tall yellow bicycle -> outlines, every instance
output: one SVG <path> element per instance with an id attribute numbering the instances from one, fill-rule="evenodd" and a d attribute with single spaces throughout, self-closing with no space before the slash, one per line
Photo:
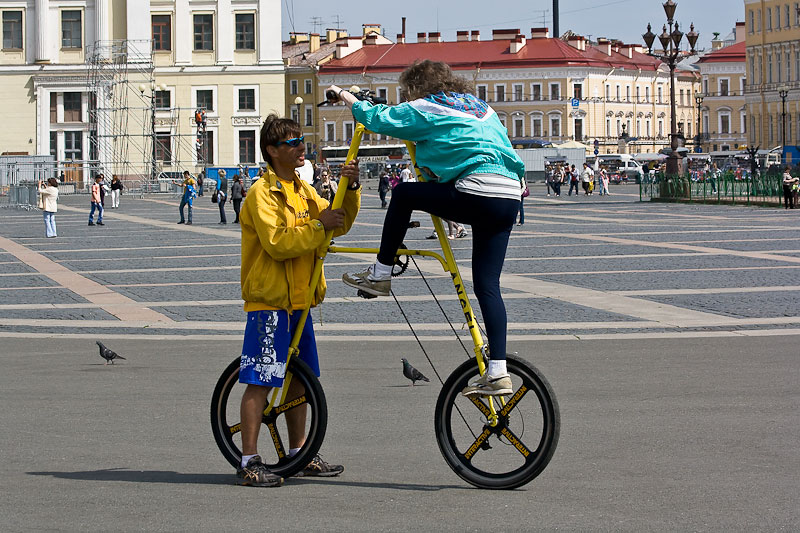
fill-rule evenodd
<path id="1" fill-rule="evenodd" d="M 396 261 L 396 271 L 403 272 L 411 256 L 421 256 L 436 259 L 451 277 L 473 344 L 473 354 L 453 371 L 443 383 L 435 406 L 434 431 L 441 452 L 446 462 L 458 476 L 476 487 L 491 489 L 512 489 L 530 482 L 546 468 L 556 449 L 560 430 L 560 413 L 552 387 L 538 369 L 521 357 L 511 353 L 507 357 L 507 368 L 513 383 L 513 393 L 507 396 L 464 396 L 460 393 L 469 383 L 486 371 L 489 347 L 484 342 L 441 219 L 431 216 L 443 252 L 400 248 Z M 322 386 L 312 370 L 296 356 L 302 331 L 309 309 L 303 311 L 289 348 L 287 370 L 283 387 L 270 392 L 263 413 L 263 422 L 272 445 L 268 451 L 260 451 L 263 461 L 271 471 L 287 479 L 303 469 L 318 452 L 323 442 L 327 424 L 327 406 Z M 239 409 L 240 390 L 231 398 L 232 391 L 239 386 L 238 379 L 240 360 L 237 356 L 224 371 L 216 384 L 210 409 L 212 432 L 223 455 L 235 468 L 241 461 Z M 287 412 L 303 405 L 307 406 L 306 441 L 298 453 L 289 458 L 287 447 L 288 437 L 285 421 L 281 422 Z M 324 260 L 328 253 L 354 253 L 377 254 L 378 249 L 332 246 L 330 230 L 314 268 L 308 291 L 312 294 L 320 279 Z M 346 162 L 356 158 L 365 127 L 357 123 Z M 343 175 L 338 190 L 332 202 L 332 208 L 341 207 L 348 182 Z M 289 384 L 295 380 L 301 384 L 303 392 L 296 396 L 288 397 Z M 376 102 L 376 97 L 368 90 L 352 91 L 357 98 Z M 415 145 L 406 141 L 411 160 L 415 164 Z"/>

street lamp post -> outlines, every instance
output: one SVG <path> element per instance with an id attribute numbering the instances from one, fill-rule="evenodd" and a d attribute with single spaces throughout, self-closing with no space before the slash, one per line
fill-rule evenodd
<path id="1" fill-rule="evenodd" d="M 697 133 L 696 152 L 698 153 L 702 152 L 702 134 L 701 130 L 702 118 L 702 104 L 704 100 L 704 97 L 702 93 L 698 93 L 695 97 L 696 102 L 698 111 L 697 129 Z"/>
<path id="2" fill-rule="evenodd" d="M 653 46 L 656 36 L 652 31 L 652 27 L 648 23 L 647 32 L 643 36 L 648 49 L 648 55 L 656 58 L 667 64 L 670 70 L 671 144 L 671 151 L 667 160 L 667 175 L 678 175 L 679 165 L 677 152 L 680 134 L 677 129 L 677 120 L 675 94 L 675 70 L 678 63 L 686 57 L 696 54 L 695 47 L 699 34 L 695 32 L 693 24 L 686 36 L 691 49 L 686 53 L 681 52 L 680 45 L 684 34 L 679 29 L 679 24 L 673 19 L 678 4 L 672 0 L 667 0 L 663 5 L 669 29 L 664 25 L 662 34 L 658 36 L 662 47 L 662 51 L 653 51 Z"/>
<path id="3" fill-rule="evenodd" d="M 778 93 L 782 102 L 781 134 L 781 141 L 782 153 L 785 153 L 786 135 L 786 99 L 788 95 L 789 91 L 788 87 L 785 85 L 779 86 Z"/>
<path id="4" fill-rule="evenodd" d="M 302 97 L 298 96 L 294 99 L 294 103 L 297 107 L 297 120 L 298 124 L 302 124 L 301 121 L 301 107 L 304 101 Z"/>
<path id="5" fill-rule="evenodd" d="M 143 84 L 138 85 L 140 92 L 143 98 L 148 98 L 150 101 L 151 129 L 150 133 L 152 146 L 151 155 L 150 181 L 151 185 L 157 182 L 157 166 L 156 162 L 157 158 L 156 141 L 155 117 L 156 103 L 156 89 L 164 91 L 168 88 L 163 84 L 156 85 L 155 81 L 151 81 L 150 86 L 150 95 L 146 95 L 145 92 L 147 86 Z"/>

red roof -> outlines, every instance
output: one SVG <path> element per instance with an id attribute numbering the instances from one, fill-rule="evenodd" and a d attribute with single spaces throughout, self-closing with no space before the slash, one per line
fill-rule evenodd
<path id="1" fill-rule="evenodd" d="M 743 40 L 742 42 L 716 50 L 704 56 L 698 60 L 698 63 L 734 62 L 740 62 L 744 63 L 746 58 L 746 44 Z"/>
<path id="2" fill-rule="evenodd" d="M 545 68 L 575 66 L 606 68 L 656 70 L 662 62 L 647 55 L 632 51 L 632 58 L 614 51 L 610 56 L 599 49 L 588 45 L 585 51 L 579 50 L 559 39 L 551 38 L 528 39 L 518 53 L 512 54 L 509 49 L 511 40 L 507 39 L 480 41 L 469 41 L 367 45 L 341 59 L 334 59 L 321 66 L 320 74 L 359 74 L 369 72 L 391 72 L 402 71 L 416 60 L 429 59 L 446 62 L 455 70 L 525 68 Z"/>

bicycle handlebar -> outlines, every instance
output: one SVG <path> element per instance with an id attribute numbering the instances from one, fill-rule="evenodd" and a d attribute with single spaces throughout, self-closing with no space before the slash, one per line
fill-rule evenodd
<path id="1" fill-rule="evenodd" d="M 374 92 L 369 89 L 362 89 L 355 91 L 351 90 L 346 91 L 351 94 L 358 100 L 370 102 L 372 104 L 386 104 L 387 102 L 386 98 L 378 97 Z M 333 90 L 327 90 L 325 94 L 326 100 L 316 105 L 319 106 L 318 107 L 338 102 L 338 96 Z"/>

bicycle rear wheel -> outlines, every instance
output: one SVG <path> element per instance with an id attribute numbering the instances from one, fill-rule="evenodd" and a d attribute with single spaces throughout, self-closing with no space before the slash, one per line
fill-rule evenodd
<path id="1" fill-rule="evenodd" d="M 476 359 L 471 359 L 458 367 L 445 382 L 437 400 L 435 416 L 435 434 L 444 459 L 457 475 L 475 487 L 491 489 L 512 489 L 530 482 L 544 470 L 555 452 L 560 430 L 560 415 L 558 405 L 550 384 L 536 368 L 522 358 L 508 355 L 507 368 L 513 383 L 513 394 L 502 397 L 492 397 L 499 422 L 493 427 L 487 422 L 490 413 L 488 397 L 477 396 L 465 397 L 460 393 L 479 373 Z"/>
<path id="2" fill-rule="evenodd" d="M 265 465 L 273 472 L 285 478 L 291 477 L 305 467 L 319 451 L 325 436 L 327 424 L 327 404 L 321 384 L 313 372 L 303 361 L 295 357 L 290 359 L 286 375 L 304 386 L 305 392 L 297 397 L 287 397 L 284 404 L 275 406 L 263 414 L 262 421 L 267 430 L 267 435 L 260 438 L 259 452 Z M 246 385 L 238 382 L 240 359 L 236 358 L 225 370 L 218 380 L 212 398 L 210 412 L 212 431 L 216 442 L 225 459 L 237 469 L 240 465 L 241 458 L 240 417 L 240 401 Z M 307 406 L 305 430 L 306 440 L 298 453 L 293 457 L 288 457 L 289 441 L 285 419 L 286 413 L 302 406 Z"/>

